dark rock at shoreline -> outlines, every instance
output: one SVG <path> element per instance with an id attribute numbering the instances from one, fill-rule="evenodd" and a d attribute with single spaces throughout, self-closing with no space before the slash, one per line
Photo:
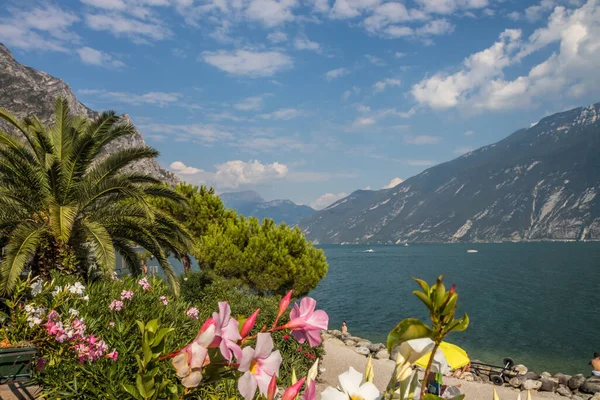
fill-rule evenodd
<path id="1" fill-rule="evenodd" d="M 593 376 L 585 380 L 585 382 L 581 385 L 580 390 L 582 392 L 590 394 L 600 393 L 600 377 L 596 376 Z"/>
<path id="2" fill-rule="evenodd" d="M 523 390 L 538 390 L 542 387 L 542 382 L 537 380 L 527 379 L 522 383 L 521 388 Z"/>
<path id="3" fill-rule="evenodd" d="M 561 373 L 558 373 L 554 375 L 554 378 L 558 379 L 559 383 L 559 384 L 567 386 L 568 385 L 568 381 L 570 380 L 572 376 Z"/>
<path id="4" fill-rule="evenodd" d="M 557 388 L 556 392 L 562 396 L 567 397 L 571 397 L 572 395 L 572 394 L 571 390 L 567 387 L 563 385 L 561 385 Z"/>
<path id="5" fill-rule="evenodd" d="M 554 392 L 558 387 L 559 383 L 558 379 L 550 377 L 545 377 L 545 376 L 540 379 L 541 384 L 540 391 L 550 392 Z"/>
<path id="6" fill-rule="evenodd" d="M 387 348 L 386 347 L 384 344 L 380 343 L 373 343 L 375 344 L 370 344 L 368 347 L 369 349 L 372 353 L 376 353 L 383 349 Z"/>
<path id="7" fill-rule="evenodd" d="M 583 374 L 577 374 L 572 377 L 569 380 L 567 386 L 572 390 L 577 390 L 582 386 L 586 379 Z"/>

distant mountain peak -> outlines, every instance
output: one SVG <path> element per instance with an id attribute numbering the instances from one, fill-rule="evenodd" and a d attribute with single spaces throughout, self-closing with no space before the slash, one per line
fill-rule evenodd
<path id="1" fill-rule="evenodd" d="M 257 192 L 250 190 L 245 191 L 224 193 L 219 195 L 225 206 L 234 209 L 239 213 L 247 217 L 253 216 L 261 220 L 265 218 L 271 218 L 277 223 L 285 222 L 288 225 L 296 225 L 299 219 L 312 215 L 316 211 L 310 207 L 302 205 L 297 205 L 290 200 L 281 199 L 265 201 Z"/>

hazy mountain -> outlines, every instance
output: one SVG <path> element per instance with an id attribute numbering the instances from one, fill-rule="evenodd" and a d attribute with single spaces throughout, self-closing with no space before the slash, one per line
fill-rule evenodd
<path id="1" fill-rule="evenodd" d="M 16 61 L 10 51 L 0 43 L 0 107 L 5 108 L 18 118 L 22 118 L 31 114 L 36 114 L 42 122 L 48 124 L 51 120 L 54 109 L 54 102 L 56 98 L 61 96 L 67 99 L 74 114 L 80 115 L 84 114 L 91 118 L 98 117 L 99 113 L 88 108 L 79 101 L 70 88 L 65 82 L 46 73 L 23 65 Z M 133 168 L 137 170 L 142 170 L 170 184 L 178 183 L 177 177 L 169 171 L 164 169 L 154 160 L 145 160 L 135 164 Z M 142 135 L 137 132 L 132 136 L 122 138 L 108 145 L 108 153 L 126 147 L 146 145 Z M 6 130 L 6 125 L 0 122 L 0 127 Z"/>
<path id="2" fill-rule="evenodd" d="M 257 217 L 260 220 L 267 218 L 272 218 L 277 224 L 284 222 L 289 225 L 296 225 L 301 218 L 307 217 L 315 213 L 315 210 L 310 207 L 303 205 L 297 205 L 289 200 L 278 200 L 266 201 L 257 193 L 253 191 L 240 191 L 240 192 L 221 193 L 220 197 L 225 205 L 225 206 L 236 210 L 240 215 Z"/>
<path id="3" fill-rule="evenodd" d="M 379 191 L 357 191 L 308 218 L 299 222 L 308 238 L 321 243 L 363 242 L 380 243 L 477 241 L 600 240 L 600 200 L 597 196 L 600 190 L 600 103 L 559 113 L 546 117 L 530 128 L 519 130 L 499 142 L 470 152 L 456 159 L 428 169 L 393 188 Z"/>

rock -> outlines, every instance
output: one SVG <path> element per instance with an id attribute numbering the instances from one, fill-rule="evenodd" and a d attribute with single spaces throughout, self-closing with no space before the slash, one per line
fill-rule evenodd
<path id="1" fill-rule="evenodd" d="M 527 379 L 522 383 L 521 388 L 523 390 L 539 390 L 542 385 L 542 382 L 537 380 Z"/>
<path id="2" fill-rule="evenodd" d="M 334 338 L 336 337 L 326 332 L 322 332 L 321 335 L 323 340 L 328 339 Z"/>
<path id="3" fill-rule="evenodd" d="M 579 389 L 582 392 L 590 394 L 595 394 L 600 392 L 600 377 L 597 376 L 593 376 L 587 379 L 586 379 Z"/>
<path id="4" fill-rule="evenodd" d="M 600 392 L 597 393 L 588 400 L 600 400 Z"/>
<path id="5" fill-rule="evenodd" d="M 388 353 L 387 349 L 384 348 L 375 353 L 374 358 L 379 359 L 388 359 L 390 358 L 390 354 Z"/>
<path id="6" fill-rule="evenodd" d="M 327 333 L 337 338 L 341 338 L 342 334 L 342 332 L 338 330 L 328 330 Z"/>
<path id="7" fill-rule="evenodd" d="M 473 374 L 469 372 L 466 372 L 462 374 L 461 379 L 464 379 L 466 381 L 470 381 L 470 382 L 474 381 L 474 379 Z"/>
<path id="8" fill-rule="evenodd" d="M 572 393 L 570 389 L 567 387 L 563 385 L 560 385 L 556 390 L 556 392 L 562 396 L 567 397 L 571 397 Z"/>
<path id="9" fill-rule="evenodd" d="M 359 354 L 366 356 L 370 355 L 370 352 L 368 348 L 364 346 L 359 346 L 354 348 L 355 352 L 356 352 Z"/>
<path id="10" fill-rule="evenodd" d="M 345 340 L 344 342 L 347 346 L 352 347 L 356 346 L 356 342 L 352 340 Z"/>
<path id="11" fill-rule="evenodd" d="M 514 368 L 513 368 L 518 375 L 524 375 L 528 372 L 528 368 L 525 366 L 521 364 L 514 366 Z"/>
<path id="12" fill-rule="evenodd" d="M 359 342 L 363 340 L 366 340 L 364 339 L 359 337 L 353 336 L 352 337 L 349 333 L 348 336 L 346 339 L 343 340 L 349 339 L 347 340 L 353 340 L 355 342 Z"/>
<path id="13" fill-rule="evenodd" d="M 350 339 L 351 335 L 348 333 L 341 333 L 339 337 L 342 340 L 346 340 Z"/>
<path id="14" fill-rule="evenodd" d="M 577 390 L 582 386 L 586 379 L 583 374 L 576 374 L 569 379 L 567 384 L 570 389 L 573 390 Z"/>
<path id="15" fill-rule="evenodd" d="M 509 385 L 515 388 L 520 388 L 523 383 L 525 379 L 522 379 L 522 377 L 514 377 L 510 379 L 508 383 Z M 488 379 L 489 381 L 489 378 Z"/>
<path id="16" fill-rule="evenodd" d="M 367 346 L 372 353 L 376 353 L 383 349 L 387 348 L 386 347 L 384 344 L 380 343 L 374 343 L 376 344 L 371 344 L 368 346 Z"/>
<path id="17" fill-rule="evenodd" d="M 577 395 L 574 395 L 570 398 L 573 400 L 586 400 L 588 399 L 584 399 L 584 398 Z"/>
<path id="18" fill-rule="evenodd" d="M 543 372 L 539 375 L 542 377 L 547 378 L 549 378 L 553 376 L 548 372 Z"/>
<path id="19" fill-rule="evenodd" d="M 483 381 L 482 377 L 478 376 L 479 375 L 474 375 L 473 378 L 474 381 L 477 382 L 483 382 Z"/>
<path id="20" fill-rule="evenodd" d="M 558 379 L 550 377 L 542 376 L 541 380 L 539 381 L 541 382 L 540 391 L 551 392 L 553 392 L 558 388 L 559 384 Z"/>
<path id="21" fill-rule="evenodd" d="M 362 339 L 356 342 L 356 346 L 366 347 L 368 349 L 369 347 L 372 343 L 369 341 L 365 339 Z"/>
<path id="22" fill-rule="evenodd" d="M 529 371 L 525 374 L 524 375 L 526 379 L 534 380 L 538 380 L 540 379 L 540 375 L 539 375 L 533 371 Z"/>
<path id="23" fill-rule="evenodd" d="M 558 373 L 554 375 L 554 378 L 558 379 L 559 383 L 559 384 L 567 386 L 569 379 L 573 376 L 560 373 Z"/>

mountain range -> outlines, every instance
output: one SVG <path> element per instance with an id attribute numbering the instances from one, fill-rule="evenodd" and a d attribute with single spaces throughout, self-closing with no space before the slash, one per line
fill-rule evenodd
<path id="1" fill-rule="evenodd" d="M 284 222 L 288 225 L 296 225 L 300 219 L 310 216 L 316 212 L 313 208 L 303 205 L 298 205 L 289 200 L 279 200 L 265 201 L 256 191 L 246 191 L 223 193 L 219 195 L 225 206 L 234 209 L 239 213 L 247 217 L 252 216 L 262 220 L 265 218 L 273 219 L 278 224 Z"/>
<path id="2" fill-rule="evenodd" d="M 0 107 L 4 108 L 20 119 L 32 114 L 36 115 L 45 124 L 50 124 L 54 109 L 54 103 L 57 97 L 65 97 L 75 115 L 85 115 L 92 119 L 98 117 L 100 113 L 90 109 L 78 100 L 69 86 L 63 81 L 46 73 L 24 65 L 16 61 L 12 53 L 0 42 Z M 132 165 L 132 169 L 146 172 L 172 185 L 176 184 L 179 180 L 173 173 L 161 167 L 155 159 L 147 159 Z M 134 135 L 121 138 L 107 146 L 107 155 L 119 149 L 135 146 L 145 146 L 145 142 L 141 134 L 136 131 Z M 0 128 L 6 129 L 6 125 L 0 122 Z M 123 116 L 129 121 L 129 115 Z"/>
<path id="3" fill-rule="evenodd" d="M 498 142 L 467 153 L 456 159 L 430 168 L 390 189 L 375 191 L 358 190 L 299 223 L 308 238 L 316 243 L 390 243 L 419 242 L 477 242 L 557 240 L 561 241 L 600 240 L 600 103 L 547 116 L 529 128 L 521 129 Z"/>

